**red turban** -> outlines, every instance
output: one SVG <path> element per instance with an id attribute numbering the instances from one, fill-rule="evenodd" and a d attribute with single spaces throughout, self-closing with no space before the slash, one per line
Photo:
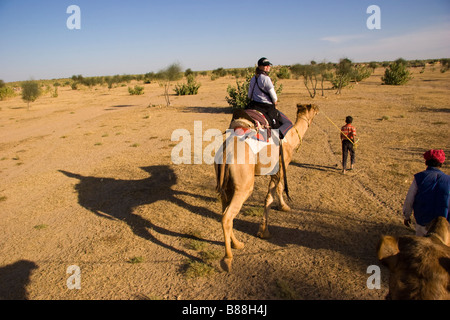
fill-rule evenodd
<path id="1" fill-rule="evenodd" d="M 423 154 L 425 160 L 429 160 L 433 159 L 438 161 L 440 163 L 444 163 L 445 159 L 445 154 L 443 150 L 434 150 L 432 149 Z"/>

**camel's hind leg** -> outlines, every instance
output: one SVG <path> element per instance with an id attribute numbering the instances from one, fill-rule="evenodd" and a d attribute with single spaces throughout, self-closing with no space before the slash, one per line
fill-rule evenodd
<path id="1" fill-rule="evenodd" d="M 222 268 L 226 271 L 231 272 L 231 266 L 233 257 L 231 248 L 237 249 L 241 249 L 245 246 L 242 242 L 238 241 L 234 234 L 233 227 L 233 221 L 241 209 L 243 204 L 252 192 L 252 188 L 248 190 L 240 192 L 235 192 L 232 199 L 229 204 L 226 208 L 223 215 L 222 222 L 222 226 L 224 235 L 225 243 L 225 255 L 221 263 Z"/>
<path id="2" fill-rule="evenodd" d="M 263 239 L 267 239 L 271 237 L 270 233 L 268 229 L 268 220 L 271 206 L 274 200 L 275 192 L 276 189 L 280 181 L 279 177 L 277 174 L 276 176 L 272 176 L 270 181 L 269 186 L 268 192 L 265 199 L 264 213 L 263 218 L 258 231 L 257 236 Z"/>
<path id="3" fill-rule="evenodd" d="M 243 249 L 244 245 L 245 244 L 239 241 L 238 241 L 234 234 L 233 228 L 231 228 L 231 232 L 230 236 L 231 242 L 231 247 L 234 249 Z M 222 200 L 222 207 L 223 217 L 228 211 L 228 207 L 230 203 L 225 202 L 227 201 Z"/>

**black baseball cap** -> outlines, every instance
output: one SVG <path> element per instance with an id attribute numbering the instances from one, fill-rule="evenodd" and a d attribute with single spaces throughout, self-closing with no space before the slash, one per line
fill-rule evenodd
<path id="1" fill-rule="evenodd" d="M 272 64 L 267 58 L 263 57 L 262 58 L 258 60 L 258 66 L 271 66 Z"/>

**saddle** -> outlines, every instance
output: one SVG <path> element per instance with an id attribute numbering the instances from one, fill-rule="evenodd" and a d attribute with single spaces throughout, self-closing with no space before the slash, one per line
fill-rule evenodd
<path id="1" fill-rule="evenodd" d="M 257 110 L 251 109 L 238 109 L 233 112 L 230 128 L 238 135 L 243 135 L 248 133 L 252 130 L 256 130 L 256 137 L 259 141 L 263 141 L 268 142 L 271 136 L 271 128 L 268 120 L 264 114 Z M 284 159 L 283 144 L 281 139 L 280 141 L 280 149 L 281 167 L 283 171 L 284 185 L 284 190 L 289 201 L 291 201 L 289 193 L 287 178 L 287 173 Z"/>
<path id="2" fill-rule="evenodd" d="M 268 141 L 271 136 L 271 128 L 269 122 L 263 113 L 253 109 L 238 109 L 233 112 L 230 128 L 234 130 L 236 134 L 240 135 L 247 134 L 251 129 L 256 130 L 256 138 L 261 141 Z"/>

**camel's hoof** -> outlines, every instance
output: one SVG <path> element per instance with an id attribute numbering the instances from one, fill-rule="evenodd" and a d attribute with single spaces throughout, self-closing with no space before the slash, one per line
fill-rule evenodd
<path id="1" fill-rule="evenodd" d="M 227 272 L 231 272 L 232 258 L 228 258 L 224 257 L 220 262 L 221 268 L 225 271 Z"/>
<path id="2" fill-rule="evenodd" d="M 262 239 L 269 239 L 271 238 L 271 234 L 270 233 L 267 229 L 263 231 L 258 231 L 257 236 L 258 237 Z"/>
<path id="3" fill-rule="evenodd" d="M 284 206 L 280 206 L 280 210 L 284 212 L 288 212 L 292 210 L 291 209 L 288 205 L 282 205 Z"/>
<path id="4" fill-rule="evenodd" d="M 239 250 L 243 249 L 245 245 L 243 244 L 245 243 L 239 242 L 232 242 L 232 248 L 235 249 Z"/>

